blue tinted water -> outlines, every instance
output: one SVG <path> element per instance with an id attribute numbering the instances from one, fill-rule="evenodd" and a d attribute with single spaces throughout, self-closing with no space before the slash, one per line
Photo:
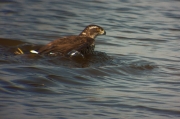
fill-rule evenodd
<path id="1" fill-rule="evenodd" d="M 159 119 L 180 118 L 180 52 L 180 21 L 180 1 L 176 0 L 117 0 L 107 1 L 109 0 L 89 0 L 85 1 L 81 0 L 77 1 L 68 0 L 64 1 L 54 0 L 30 0 L 19 1 L 17 0 L 0 0 L 0 118 L 5 119 L 24 118 L 29 119 L 49 118 L 66 119 L 73 119 L 77 118 L 82 119 L 141 119 Z M 102 26 L 106 31 L 107 35 L 96 37 L 96 43 L 95 54 L 90 56 L 85 60 L 75 61 L 58 57 L 49 57 L 22 55 L 14 55 L 14 51 L 19 47 L 26 51 L 43 45 L 57 38 L 68 35 L 78 35 L 88 24 L 96 24 Z"/>

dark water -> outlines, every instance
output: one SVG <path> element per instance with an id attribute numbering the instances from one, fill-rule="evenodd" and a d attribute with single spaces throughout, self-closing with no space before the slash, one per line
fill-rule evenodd
<path id="1" fill-rule="evenodd" d="M 0 118 L 3 119 L 41 119 L 111 119 L 168 119 L 172 118 L 176 119 L 180 118 L 180 0 L 111 0 L 78 0 L 80 1 L 68 0 L 64 1 L 58 0 L 0 0 Z M 31 49 L 35 49 L 61 36 L 72 35 L 79 34 L 88 24 L 96 24 L 102 26 L 107 32 L 107 36 L 100 36 L 96 38 L 96 44 L 95 53 L 86 57 L 84 60 L 75 60 L 59 57 L 46 57 L 35 55 L 13 55 L 18 47 L 28 52 Z"/>

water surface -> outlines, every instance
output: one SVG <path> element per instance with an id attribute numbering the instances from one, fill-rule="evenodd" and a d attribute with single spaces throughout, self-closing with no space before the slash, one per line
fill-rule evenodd
<path id="1" fill-rule="evenodd" d="M 176 119 L 180 118 L 180 59 L 180 21 L 180 1 L 176 0 L 117 0 L 107 1 L 109 0 L 89 0 L 85 1 L 81 0 L 77 1 L 68 0 L 64 1 L 54 0 L 50 1 L 46 0 L 26 0 L 22 1 L 14 0 L 0 0 L 0 114 L 2 119 L 12 119 L 16 118 L 37 119 L 41 118 L 46 119 L 54 118 L 61 119 L 135 119 L 167 119 L 172 118 Z M 96 46 L 94 54 L 86 56 L 86 59 L 75 60 L 61 57 L 50 57 L 35 55 L 15 55 L 14 53 L 19 46 L 24 51 L 28 53 L 30 49 L 36 49 L 49 42 L 57 38 L 69 35 L 78 35 L 88 24 L 96 24 L 101 26 L 106 30 L 107 36 L 100 36 L 96 38 Z"/>

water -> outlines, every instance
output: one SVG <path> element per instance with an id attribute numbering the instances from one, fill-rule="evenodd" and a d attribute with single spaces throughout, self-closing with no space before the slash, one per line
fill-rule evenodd
<path id="1" fill-rule="evenodd" d="M 85 1 L 81 0 L 77 1 L 69 0 L 64 1 L 54 0 L 26 0 L 22 1 L 16 0 L 0 0 L 0 97 L 0 119 L 12 119 L 16 118 L 37 119 L 41 118 L 46 119 L 111 119 L 167 119 L 171 118 L 180 119 L 180 52 L 180 21 L 180 1 L 176 0 L 114 0 L 110 1 L 106 0 L 89 0 Z M 107 36 L 100 36 L 96 38 L 96 44 L 95 53 L 86 57 L 84 60 L 75 60 L 59 57 L 46 57 L 35 55 L 13 55 L 17 48 L 20 47 L 25 51 L 38 48 L 47 43 L 59 37 L 79 34 L 88 24 L 96 24 L 101 26 L 106 30 Z"/>

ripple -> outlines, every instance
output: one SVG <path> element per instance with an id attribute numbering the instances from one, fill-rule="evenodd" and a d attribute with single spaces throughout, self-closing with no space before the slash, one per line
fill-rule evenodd
<path id="1" fill-rule="evenodd" d="M 152 69 L 157 68 L 157 65 L 155 65 L 147 63 L 142 63 L 142 61 L 140 61 L 136 63 L 133 63 L 129 66 L 134 69 L 145 70 L 154 70 Z"/>
<path id="2" fill-rule="evenodd" d="M 136 40 L 145 41 L 158 42 L 167 42 L 167 40 L 159 39 L 146 38 L 139 38 Z"/>
<path id="3" fill-rule="evenodd" d="M 106 119 L 115 118 L 132 119 L 146 118 L 150 119 L 159 118 L 165 119 L 174 118 L 179 118 L 180 114 L 179 110 L 180 106 L 179 69 L 179 40 L 180 36 L 179 18 L 180 12 L 179 1 L 176 0 L 172 1 L 153 0 L 149 1 L 137 0 L 133 1 L 127 0 L 116 0 L 112 1 L 104 0 L 85 1 L 81 0 L 77 1 L 68 0 L 64 1 L 55 1 L 27 0 L 23 1 L 11 0 L 0 0 L 0 96 L 0 114 L 2 118 L 71 118 Z M 32 55 L 28 53 L 30 49 L 37 49 L 51 40 L 62 36 L 78 34 L 83 28 L 90 24 L 96 24 L 102 26 L 107 32 L 107 36 L 96 37 L 96 45 L 95 52 L 90 55 L 86 55 L 84 59 L 80 58 L 73 58 Z M 15 55 L 14 53 L 19 46 L 25 53 L 24 55 Z"/>
<path id="4" fill-rule="evenodd" d="M 88 85 L 88 83 L 87 85 L 85 81 L 87 80 L 79 80 L 78 81 L 79 77 L 76 79 L 72 78 L 74 77 L 66 76 L 67 77 L 63 76 L 49 75 L 48 74 L 47 78 L 54 81 L 59 82 L 62 86 L 62 83 L 65 87 L 65 85 L 69 87 L 72 85 L 73 87 L 76 86 L 83 86 Z"/>
<path id="5" fill-rule="evenodd" d="M 10 0 L 1 0 L 0 3 L 2 4 L 15 3 L 14 1 Z"/>

